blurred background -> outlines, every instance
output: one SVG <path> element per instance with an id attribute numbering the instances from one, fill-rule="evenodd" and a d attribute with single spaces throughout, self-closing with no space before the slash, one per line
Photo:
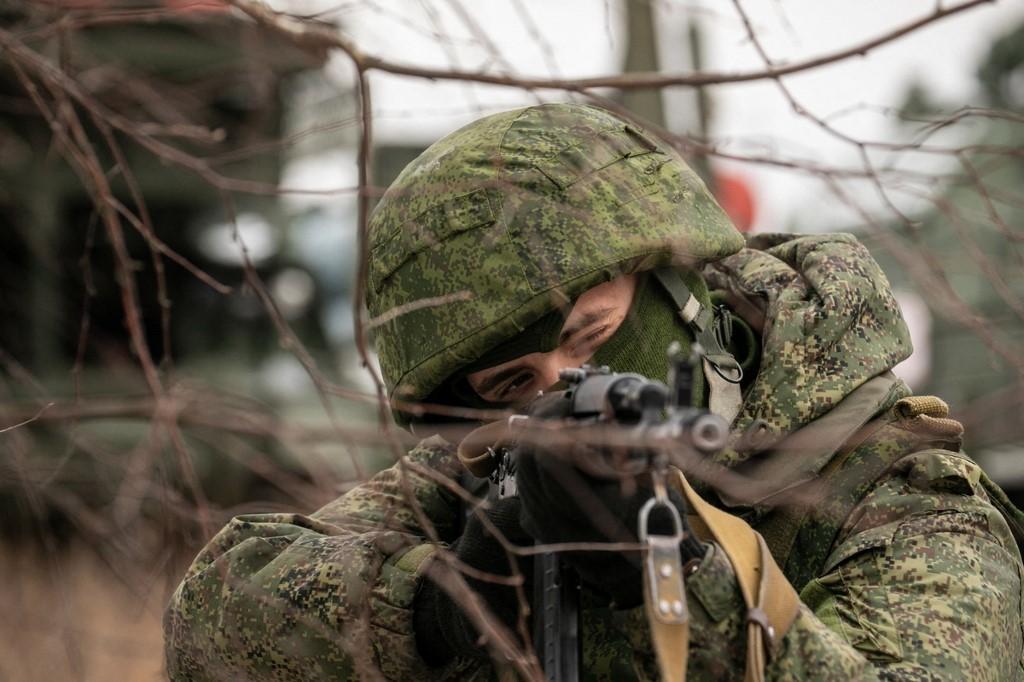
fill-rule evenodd
<path id="1" fill-rule="evenodd" d="M 597 98 L 624 106 L 663 130 L 697 168 L 744 231 L 857 232 L 884 265 L 912 327 L 916 352 L 898 370 L 917 392 L 941 395 L 967 427 L 966 448 L 1021 506 L 1024 489 L 1024 6 L 1011 2 L 712 0 L 279 0 L 272 3 L 210 0 L 0 0 L 0 507 L 2 511 L 0 679 L 162 679 L 161 610 L 188 562 L 216 529 L 237 513 L 276 510 L 312 511 L 390 462 L 408 439 L 383 429 L 364 314 L 357 308 L 361 195 L 369 205 L 406 163 L 439 137 L 482 115 L 540 101 Z M 634 89 L 630 74 L 662 75 L 656 87 Z M 623 87 L 583 88 L 582 80 L 604 75 Z M 360 70 L 352 55 L 377 57 L 374 68 Z M 804 67 L 778 79 L 767 76 L 795 65 Z"/>

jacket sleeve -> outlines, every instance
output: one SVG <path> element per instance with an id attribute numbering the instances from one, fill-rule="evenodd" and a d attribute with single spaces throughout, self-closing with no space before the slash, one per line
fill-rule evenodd
<path id="1" fill-rule="evenodd" d="M 382 472 L 310 516 L 294 514 L 260 514 L 235 517 L 198 555 L 171 599 L 165 618 L 167 667 L 170 679 L 205 680 L 382 679 L 437 679 L 470 673 L 453 665 L 450 670 L 428 670 L 416 652 L 411 606 L 425 564 L 438 547 L 427 542 L 419 520 L 424 517 L 446 542 L 456 533 L 459 502 L 445 489 L 405 464 L 412 462 L 453 478 L 458 475 L 449 447 L 438 439 L 424 441 L 400 463 Z M 410 498 L 421 508 L 422 516 L 417 515 Z"/>
<path id="2" fill-rule="evenodd" d="M 946 451 L 924 451 L 900 462 L 902 469 L 871 492 L 851 514 L 852 522 L 826 563 L 824 573 L 801 590 L 801 609 L 790 631 L 776 644 L 766 672 L 768 680 L 1022 680 L 1022 569 L 1019 553 L 1004 519 L 988 501 L 978 481 L 981 472 L 975 463 Z M 730 565 L 719 548 L 712 547 L 688 583 L 691 618 L 691 649 L 688 679 L 713 680 L 744 679 L 743 603 Z M 643 621 L 640 610 L 620 614 L 635 650 L 651 651 Z M 654 671 L 652 661 L 638 662 L 643 670 Z"/>

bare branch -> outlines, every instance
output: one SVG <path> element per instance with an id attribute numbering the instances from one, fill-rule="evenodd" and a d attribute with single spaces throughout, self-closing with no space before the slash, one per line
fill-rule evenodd
<path id="1" fill-rule="evenodd" d="M 660 88 L 672 86 L 705 86 L 772 79 L 818 68 L 830 64 L 861 56 L 881 46 L 899 39 L 924 27 L 960 13 L 990 3 L 995 0 L 970 0 L 944 8 L 938 5 L 932 13 L 859 44 L 821 56 L 786 65 L 751 72 L 729 73 L 662 74 L 642 72 L 571 80 L 567 79 L 496 75 L 489 73 L 427 68 L 392 62 L 366 54 L 353 41 L 336 34 L 332 27 L 301 20 L 290 15 L 276 12 L 257 0 L 229 0 L 232 4 L 261 24 L 283 35 L 300 47 L 320 56 L 332 49 L 339 49 L 348 55 L 361 71 L 375 70 L 422 79 L 466 81 L 528 89 L 553 89 L 578 92 L 601 88 L 638 89 Z"/>

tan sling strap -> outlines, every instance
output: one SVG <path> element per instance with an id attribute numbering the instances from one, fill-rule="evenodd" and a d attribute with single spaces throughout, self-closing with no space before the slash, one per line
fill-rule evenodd
<path id="1" fill-rule="evenodd" d="M 692 488 L 680 471 L 676 470 L 672 482 L 685 497 L 691 513 L 690 522 L 695 532 L 704 539 L 712 539 L 722 548 L 734 569 L 746 607 L 747 641 L 746 682 L 762 682 L 765 678 L 765 668 L 770 650 L 788 631 L 798 612 L 799 598 L 771 556 L 763 539 L 742 519 L 714 507 L 702 499 Z M 658 611 L 651 598 L 651 572 L 645 572 L 645 603 L 662 680 L 677 682 L 685 679 L 689 643 L 688 622 L 665 623 L 658 616 Z"/>
<path id="2" fill-rule="evenodd" d="M 762 537 L 740 518 L 712 506 L 696 493 L 679 470 L 670 469 L 669 481 L 685 498 L 689 509 L 688 524 L 702 540 L 716 542 L 724 551 L 734 570 L 747 610 L 746 618 L 747 642 L 746 682 L 762 682 L 769 651 L 788 631 L 798 611 L 799 598 L 773 559 Z M 689 621 L 684 583 L 679 562 L 678 535 L 641 537 L 648 547 L 643 574 L 645 609 L 662 680 L 677 682 L 685 680 L 689 645 Z M 460 461 L 474 476 L 487 477 L 494 469 L 497 461 L 491 454 L 491 449 L 513 437 L 508 419 L 480 426 L 460 443 L 457 454 Z"/>
<path id="3" fill-rule="evenodd" d="M 511 442 L 512 436 L 508 420 L 499 420 L 482 425 L 471 432 L 461 440 L 457 448 L 457 456 L 460 462 L 470 473 L 478 478 L 487 478 L 497 467 L 498 461 L 492 454 L 493 450 L 504 443 Z"/>

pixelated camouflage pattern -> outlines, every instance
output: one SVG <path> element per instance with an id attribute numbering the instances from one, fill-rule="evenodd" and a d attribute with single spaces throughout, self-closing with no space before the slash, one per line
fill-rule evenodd
<path id="1" fill-rule="evenodd" d="M 768 680 L 1019 680 L 1024 674 L 1024 650 L 1020 555 L 1004 519 L 989 502 L 979 482 L 980 468 L 961 454 L 934 448 L 905 456 L 855 507 L 821 573 L 801 590 L 801 611 L 789 634 L 777 645 L 767 670 Z M 727 559 L 713 550 L 688 582 L 691 628 L 690 680 L 742 680 L 745 643 L 741 636 L 743 603 Z M 635 651 L 650 651 L 649 635 L 640 610 L 620 615 Z"/>
<path id="2" fill-rule="evenodd" d="M 788 680 L 1008 680 L 1021 678 L 1021 601 L 1020 558 L 1003 519 L 988 502 L 977 483 L 977 466 L 953 452 L 933 450 L 912 455 L 857 505 L 822 574 L 803 587 L 801 614 L 772 657 L 767 679 Z M 167 618 L 168 670 L 173 680 L 240 679 L 267 680 L 385 678 L 400 680 L 494 679 L 494 672 L 478 660 L 458 659 L 442 670 L 426 668 L 416 655 L 411 608 L 421 564 L 398 567 L 411 542 L 423 542 L 409 524 L 414 517 L 403 498 L 394 467 L 312 517 L 331 517 L 332 524 L 319 525 L 304 517 L 268 514 L 240 518 L 226 528 L 195 563 L 173 599 Z M 691 618 L 690 680 L 741 680 L 743 675 L 742 601 L 728 561 L 713 550 L 688 583 Z M 642 608 L 620 613 L 594 607 L 583 618 L 584 680 L 658 679 Z M 408 473 L 416 497 L 444 530 L 458 510 L 458 501 L 439 494 L 433 481 Z M 453 472 L 452 449 L 437 442 L 413 450 L 409 459 Z"/>
<path id="3" fill-rule="evenodd" d="M 584 663 L 580 678 L 584 682 L 599 682 L 619 680 L 628 680 L 637 677 L 637 665 L 644 665 L 646 661 L 635 656 L 628 640 L 623 635 L 618 612 L 606 606 L 599 605 L 589 592 L 584 590 L 581 598 L 580 643 Z"/>
<path id="4" fill-rule="evenodd" d="M 888 411 L 885 415 L 871 422 L 860 434 L 863 439 L 860 444 L 835 459 L 819 478 L 823 484 L 811 505 L 790 505 L 784 508 L 772 510 L 759 521 L 762 529 L 773 522 L 775 514 L 789 514 L 795 516 L 788 522 L 795 525 L 796 532 L 789 547 L 772 544 L 772 550 L 783 566 L 787 579 L 799 590 L 825 569 L 831 548 L 835 546 L 842 530 L 853 509 L 876 484 L 879 478 L 909 452 L 934 447 L 959 448 L 959 442 L 945 442 L 944 438 L 930 433 L 893 411 Z"/>
<path id="5" fill-rule="evenodd" d="M 832 409 L 856 388 L 910 356 L 912 348 L 909 332 L 883 271 L 853 235 L 838 233 L 798 237 L 770 234 L 753 236 L 749 247 L 708 267 L 704 273 L 712 289 L 720 289 L 756 308 L 765 321 L 760 368 L 732 427 L 740 433 L 756 422 L 766 432 L 762 438 L 779 440 Z M 731 467 L 743 459 L 746 454 L 726 449 L 718 460 Z"/>
<path id="6" fill-rule="evenodd" d="M 169 676 L 182 680 L 222 680 L 375 679 L 383 675 L 391 679 L 430 678 L 431 673 L 417 656 L 409 611 L 421 567 L 429 555 L 415 548 L 426 547 L 413 510 L 402 491 L 401 472 L 394 466 L 308 517 L 296 514 L 262 514 L 237 517 L 216 535 L 196 559 L 175 594 L 165 619 Z M 405 478 L 420 508 L 444 537 L 451 538 L 457 525 L 458 501 L 446 490 L 408 470 Z M 409 460 L 456 477 L 460 471 L 448 447 L 428 440 L 408 454 Z M 448 672 L 460 677 L 464 663 Z M 421 554 L 411 561 L 407 558 L 414 552 Z"/>
<path id="7" fill-rule="evenodd" d="M 385 380 L 394 397 L 406 400 L 423 399 L 448 376 L 552 310 L 599 283 L 623 273 L 673 263 L 695 267 L 739 250 L 744 242 L 699 178 L 673 150 L 619 117 L 597 107 L 578 104 L 547 104 L 485 117 L 436 142 L 402 172 L 382 198 L 370 221 L 371 267 L 366 300 L 371 316 L 378 317 L 394 310 L 404 311 L 378 329 L 377 347 Z M 416 301 L 445 300 L 444 304 L 415 307 Z"/>
<path id="8" fill-rule="evenodd" d="M 987 497 L 981 470 L 964 455 L 936 445 L 937 438 L 888 411 L 823 473 L 833 498 L 850 498 L 849 507 L 822 505 L 822 512 L 802 522 L 786 564 L 818 567 L 800 585 L 803 604 L 795 624 L 772 653 L 767 678 L 774 680 L 991 680 L 1022 679 L 1022 564 L 1008 527 Z M 168 670 L 172 679 L 357 679 L 436 680 L 493 679 L 497 674 L 486 661 L 458 659 L 442 669 L 428 669 L 417 656 L 411 609 L 423 569 L 435 549 L 414 513 L 411 498 L 446 543 L 457 535 L 461 503 L 448 489 L 409 467 L 395 465 L 309 517 L 286 514 L 251 515 L 234 520 L 201 552 L 173 597 L 166 618 Z M 774 264 L 753 269 L 778 272 L 775 282 L 763 277 L 763 301 L 790 301 L 764 329 L 766 348 L 789 349 L 808 362 L 819 357 L 826 365 L 818 372 L 807 366 L 799 379 L 808 396 L 785 393 L 791 404 L 765 390 L 749 393 L 770 406 L 745 405 L 745 410 L 796 426 L 827 412 L 820 397 L 835 395 L 834 357 L 817 337 L 807 341 L 820 352 L 808 355 L 796 331 L 821 335 L 820 303 L 806 287 L 825 276 L 834 295 L 858 301 L 887 300 L 884 295 L 859 291 L 870 264 L 861 264 L 845 288 L 822 271 L 795 278 Z M 688 582 L 692 648 L 689 680 L 742 680 L 745 659 L 742 604 L 731 568 L 714 547 Z M 642 610 L 586 609 L 582 637 L 586 680 L 655 679 L 656 667 Z M 833 252 L 844 256 L 830 261 L 849 267 L 859 251 L 851 238 L 800 238 L 777 254 L 795 256 L 801 244 L 814 265 Z M 452 447 L 436 438 L 411 451 L 407 460 L 454 479 L 459 473 Z M 837 339 L 853 352 L 848 372 L 869 371 L 901 353 Z M 864 323 L 866 308 L 834 299 L 832 305 Z M 858 337 L 854 321 L 827 320 L 828 326 Z M 721 278 L 726 286 L 739 291 L 745 280 Z M 867 320 L 873 339 L 882 339 L 878 322 Z M 751 254 L 740 254 L 740 263 L 758 260 Z M 791 270 L 808 260 L 793 256 Z M 782 333 L 787 344 L 771 338 Z"/>

